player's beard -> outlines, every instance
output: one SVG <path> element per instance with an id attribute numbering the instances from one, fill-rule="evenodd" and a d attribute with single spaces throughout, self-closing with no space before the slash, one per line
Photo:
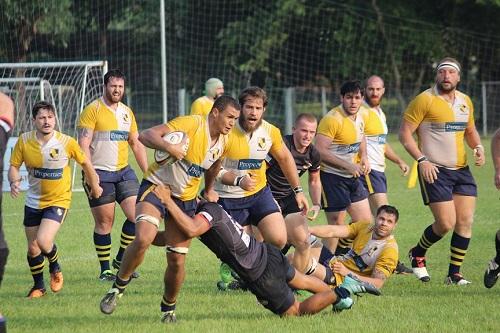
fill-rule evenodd
<path id="1" fill-rule="evenodd" d="M 122 100 L 123 94 L 116 96 L 114 94 L 107 92 L 106 93 L 106 97 L 108 101 L 114 104 L 114 103 L 118 103 Z"/>
<path id="2" fill-rule="evenodd" d="M 374 98 L 367 97 L 366 101 L 370 107 L 376 107 L 380 105 L 381 98 L 380 97 Z"/>
<path id="3" fill-rule="evenodd" d="M 253 127 L 248 126 L 247 121 L 246 122 L 247 118 L 246 117 L 242 112 L 239 119 L 239 123 L 242 128 L 247 132 L 252 132 L 260 126 L 262 122 L 262 118 L 261 118 L 257 121 Z"/>
<path id="4" fill-rule="evenodd" d="M 450 88 L 446 88 L 444 87 L 442 82 L 438 83 L 437 84 L 438 90 L 441 92 L 445 93 L 449 93 L 455 90 L 457 86 L 457 84 L 454 85 L 450 84 Z"/>

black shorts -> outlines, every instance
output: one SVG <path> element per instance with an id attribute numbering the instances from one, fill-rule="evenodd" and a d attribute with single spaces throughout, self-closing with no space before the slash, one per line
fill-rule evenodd
<path id="1" fill-rule="evenodd" d="M 42 219 L 49 219 L 57 222 L 61 224 L 64 222 L 67 213 L 67 209 L 65 208 L 55 206 L 51 206 L 41 209 L 37 209 L 25 206 L 24 211 L 24 218 L 23 223 L 25 227 L 35 227 L 41 224 Z"/>
<path id="2" fill-rule="evenodd" d="M 103 190 L 101 197 L 97 198 L 88 198 L 90 207 L 95 207 L 110 203 L 116 202 L 120 203 L 125 199 L 132 196 L 137 196 L 139 187 L 139 183 L 134 171 L 129 165 L 121 170 L 115 171 L 96 170 L 99 177 L 99 183 Z M 82 180 L 87 196 L 90 192 L 90 189 L 86 183 Z M 83 178 L 83 171 L 82 176 Z"/>
<path id="3" fill-rule="evenodd" d="M 270 244 L 265 244 L 267 248 L 267 264 L 265 270 L 259 278 L 249 284 L 249 289 L 256 297 L 259 302 L 266 308 L 276 314 L 281 315 L 285 313 L 295 302 L 295 297 L 292 290 L 287 284 L 295 277 L 295 269 L 291 266 L 286 257 L 282 254 L 278 248 Z"/>
<path id="4" fill-rule="evenodd" d="M 300 212 L 302 211 L 298 206 L 296 199 L 295 193 L 292 193 L 286 197 L 276 200 L 278 203 L 282 212 L 283 216 L 285 216 L 285 217 L 290 214 Z"/>

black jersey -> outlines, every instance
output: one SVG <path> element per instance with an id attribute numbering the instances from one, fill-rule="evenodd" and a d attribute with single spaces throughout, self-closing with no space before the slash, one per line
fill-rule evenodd
<path id="1" fill-rule="evenodd" d="M 287 135 L 283 137 L 283 141 L 291 152 L 294 159 L 299 177 L 303 175 L 307 171 L 319 171 L 320 167 L 320 154 L 313 144 L 307 147 L 305 152 L 301 153 L 297 151 L 294 144 L 292 135 Z M 288 182 L 276 160 L 274 160 L 270 154 L 266 159 L 269 166 L 266 172 L 267 180 L 274 198 L 278 200 L 286 197 L 293 193 L 293 190 Z"/>
<path id="2" fill-rule="evenodd" d="M 254 281 L 260 277 L 266 267 L 267 261 L 267 248 L 253 237 L 244 232 L 243 227 L 231 218 L 219 204 L 206 202 L 200 204 L 197 209 L 197 216 L 200 216 L 210 224 L 211 228 L 199 237 L 202 242 L 222 261 L 229 265 L 242 279 L 248 282 Z"/>

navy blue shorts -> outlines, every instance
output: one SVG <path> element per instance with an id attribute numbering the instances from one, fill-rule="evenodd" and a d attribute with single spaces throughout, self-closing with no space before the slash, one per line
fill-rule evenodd
<path id="1" fill-rule="evenodd" d="M 162 218 L 167 219 L 168 217 L 168 211 L 160 200 L 153 191 L 156 185 L 148 181 L 143 179 L 139 188 L 136 202 L 147 202 L 153 205 L 160 213 Z M 174 201 L 181 210 L 188 216 L 193 217 L 195 214 L 197 203 L 196 199 L 184 201 L 174 197 L 173 198 Z"/>
<path id="2" fill-rule="evenodd" d="M 293 193 L 284 198 L 280 199 L 277 200 L 279 206 L 282 212 L 283 216 L 286 216 L 290 214 L 300 212 L 302 211 L 298 206 L 296 199 L 295 193 Z"/>
<path id="3" fill-rule="evenodd" d="M 419 170 L 419 181 L 422 197 L 425 205 L 436 202 L 444 202 L 453 200 L 453 194 L 457 194 L 467 196 L 472 196 L 477 197 L 477 186 L 468 166 L 467 167 L 455 170 L 446 169 L 442 167 L 438 167 L 439 171 L 437 175 L 437 180 L 432 184 L 426 183 L 420 172 L 420 167 Z"/>
<path id="4" fill-rule="evenodd" d="M 346 210 L 351 204 L 368 198 L 368 193 L 359 179 L 360 178 L 348 178 L 333 174 L 320 171 L 320 176 L 322 184 L 323 193 L 322 194 L 322 206 L 326 212 L 337 212 Z"/>
<path id="5" fill-rule="evenodd" d="M 384 172 L 377 171 L 372 169 L 368 175 L 364 175 L 359 178 L 364 187 L 368 192 L 369 194 L 382 193 L 387 193 L 387 184 L 386 177 Z"/>
<path id="6" fill-rule="evenodd" d="M 270 244 L 265 243 L 267 250 L 267 264 L 265 269 L 261 276 L 255 281 L 248 283 L 249 289 L 256 297 L 259 302 L 266 308 L 276 314 L 281 315 L 285 313 L 295 302 L 295 297 L 292 290 L 287 284 L 295 277 L 295 270 L 291 265 L 288 260 L 281 252 L 278 248 Z"/>
<path id="7" fill-rule="evenodd" d="M 231 216 L 234 219 L 242 226 L 251 225 L 257 226 L 260 221 L 265 217 L 273 213 L 280 212 L 280 209 L 278 204 L 272 195 L 271 191 L 268 186 L 266 186 L 255 194 L 242 198 L 219 198 L 219 203 Z"/>
<path id="8" fill-rule="evenodd" d="M 37 209 L 25 206 L 24 211 L 24 219 L 23 223 L 25 227 L 33 227 L 41 225 L 41 219 L 48 219 L 53 220 L 59 223 L 63 223 L 67 213 L 67 209 L 61 207 L 53 206 L 48 207 L 41 209 Z"/>
<path id="9" fill-rule="evenodd" d="M 334 256 L 334 254 L 325 246 L 324 245 L 321 249 L 320 258 L 319 256 L 318 263 L 319 263 L 326 267 L 329 267 L 329 263 L 330 261 Z"/>
<path id="10" fill-rule="evenodd" d="M 103 190 L 101 197 L 97 199 L 92 198 L 88 198 L 90 207 L 95 207 L 106 204 L 116 202 L 120 203 L 125 199 L 132 196 L 136 196 L 138 192 L 139 183 L 134 171 L 129 165 L 121 170 L 115 171 L 96 170 L 99 177 L 99 183 Z M 83 180 L 82 182 L 88 197 L 90 192 L 90 188 Z"/>

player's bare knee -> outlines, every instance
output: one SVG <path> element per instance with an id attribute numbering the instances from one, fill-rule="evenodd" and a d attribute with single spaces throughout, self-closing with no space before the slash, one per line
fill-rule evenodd
<path id="1" fill-rule="evenodd" d="M 176 247 L 167 245 L 166 247 L 167 259 L 168 267 L 176 270 L 180 269 L 184 266 L 186 254 L 187 254 L 189 249 L 186 247 Z"/>

